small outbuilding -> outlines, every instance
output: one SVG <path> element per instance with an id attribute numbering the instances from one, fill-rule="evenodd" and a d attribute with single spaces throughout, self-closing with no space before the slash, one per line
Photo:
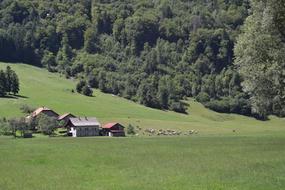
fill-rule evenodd
<path id="1" fill-rule="evenodd" d="M 108 123 L 102 127 L 102 135 L 105 136 L 112 136 L 116 137 L 125 136 L 125 132 L 124 129 L 125 127 L 119 123 Z"/>
<path id="2" fill-rule="evenodd" d="M 69 118 L 69 119 L 65 126 L 69 131 L 70 134 L 74 137 L 80 137 L 95 136 L 99 136 L 100 127 L 100 123 L 98 121 L 95 117 L 82 117 L 84 118 L 79 117 L 77 118 Z"/>

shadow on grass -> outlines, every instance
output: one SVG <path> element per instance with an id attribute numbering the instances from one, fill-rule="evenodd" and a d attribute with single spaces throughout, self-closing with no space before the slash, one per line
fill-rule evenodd
<path id="1" fill-rule="evenodd" d="M 14 97 L 19 98 L 28 99 L 29 97 L 21 95 L 14 95 Z"/>
<path id="2" fill-rule="evenodd" d="M 7 95 L 3 96 L 0 96 L 0 98 L 11 99 L 20 99 L 20 98 L 24 99 L 28 99 L 29 97 L 21 95 Z"/>

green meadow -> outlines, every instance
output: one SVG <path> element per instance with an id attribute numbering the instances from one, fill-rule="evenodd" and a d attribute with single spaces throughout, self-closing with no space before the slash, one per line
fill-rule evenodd
<path id="1" fill-rule="evenodd" d="M 24 139 L 8 137 L 0 137 L 0 190 L 28 190 L 32 189 L 51 190 L 147 190 L 236 190 L 283 190 L 285 186 L 285 120 L 277 117 L 272 117 L 267 121 L 261 121 L 248 117 L 232 114 L 220 114 L 207 109 L 192 99 L 187 100 L 189 106 L 186 114 L 181 114 L 148 108 L 125 99 L 95 90 L 93 97 L 87 97 L 71 91 L 75 88 L 76 81 L 72 79 L 68 80 L 58 74 L 50 73 L 43 69 L 23 64 L 12 64 L 0 63 L 0 69 L 4 69 L 9 64 L 19 75 L 21 88 L 20 97 L 0 98 L 0 117 L 10 118 L 24 116 L 19 109 L 21 105 L 27 104 L 35 107 L 46 106 L 62 114 L 66 112 L 70 112 L 78 116 L 96 116 L 102 123 L 116 121 L 126 125 L 131 124 L 142 128 L 138 137 L 114 138 L 95 137 L 91 138 L 46 137 L 39 135 L 31 139 Z M 191 136 L 169 137 L 144 137 L 142 131 L 148 128 L 162 129 L 189 130 L 195 130 L 199 133 Z"/>
<path id="2" fill-rule="evenodd" d="M 128 100 L 109 94 L 105 94 L 95 89 L 93 97 L 87 97 L 76 93 L 72 93 L 76 83 L 75 79 L 66 79 L 58 74 L 51 73 L 43 69 L 23 64 L 12 64 L 0 63 L 0 69 L 5 69 L 8 64 L 16 71 L 20 79 L 20 97 L 16 98 L 0 98 L 0 117 L 12 118 L 13 117 L 24 116 L 19 109 L 20 106 L 26 104 L 36 107 L 45 106 L 53 109 L 60 114 L 70 112 L 78 116 L 96 116 L 102 123 L 116 121 L 126 125 L 131 124 L 144 128 L 167 129 L 190 130 L 198 130 L 200 135 L 208 135 L 232 134 L 234 129 L 237 134 L 248 135 L 275 133 L 285 132 L 285 119 L 270 117 L 270 121 L 259 121 L 253 118 L 232 114 L 220 114 L 206 109 L 200 104 L 191 99 L 186 102 L 189 103 L 188 114 L 180 114 L 168 111 L 164 111 L 148 108 Z"/>
<path id="3" fill-rule="evenodd" d="M 283 190 L 285 186 L 285 136 L 278 136 L 252 137 L 161 137 L 93 138 L 42 138 L 24 139 L 0 138 L 0 190 L 29 190 L 33 189 L 50 190 L 132 190 L 136 189 L 143 190 L 269 190 Z"/>

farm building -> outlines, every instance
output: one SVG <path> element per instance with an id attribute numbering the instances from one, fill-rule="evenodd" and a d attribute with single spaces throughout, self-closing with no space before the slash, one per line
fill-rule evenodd
<path id="1" fill-rule="evenodd" d="M 74 118 L 77 117 L 70 113 L 66 113 L 58 117 L 58 119 L 57 119 L 61 125 L 60 127 L 63 126 L 65 126 L 69 120 L 70 118 Z"/>
<path id="2" fill-rule="evenodd" d="M 94 136 L 99 136 L 100 126 L 100 124 L 96 118 L 92 117 L 86 117 L 82 118 L 78 117 L 80 118 L 70 118 L 66 124 L 65 126 L 69 131 L 72 135 L 73 137 L 77 137 Z"/>
<path id="3" fill-rule="evenodd" d="M 115 136 L 113 137 L 125 136 L 124 126 L 118 123 L 109 123 L 105 125 L 102 128 L 102 135 L 107 136 Z"/>
<path id="4" fill-rule="evenodd" d="M 44 114 L 50 117 L 53 117 L 58 118 L 59 114 L 58 114 L 54 111 L 48 108 L 43 106 L 44 107 L 41 107 L 35 110 L 35 111 L 30 114 L 32 115 L 27 116 L 26 119 L 28 119 L 35 118 L 41 114 Z"/>

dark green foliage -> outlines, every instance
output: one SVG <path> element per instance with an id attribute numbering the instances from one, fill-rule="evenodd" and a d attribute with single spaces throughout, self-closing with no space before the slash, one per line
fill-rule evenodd
<path id="1" fill-rule="evenodd" d="M 253 112 L 259 117 L 257 118 L 266 119 L 269 114 L 274 114 L 280 116 L 284 116 L 285 100 L 285 72 L 284 74 L 285 66 L 285 43 L 284 41 L 285 37 L 283 28 L 284 30 L 285 14 L 285 7 L 283 2 L 276 0 L 270 0 L 262 1 L 252 0 L 252 15 L 247 18 L 243 30 L 243 32 L 238 39 L 235 49 L 236 58 L 235 63 L 238 67 L 239 72 L 243 78 L 243 89 L 251 95 L 251 104 Z"/>
<path id="2" fill-rule="evenodd" d="M 196 98 L 199 102 L 204 103 L 211 101 L 210 100 L 210 96 L 205 92 L 201 92 L 201 94 L 200 92 Z"/>
<path id="3" fill-rule="evenodd" d="M 11 91 L 14 95 L 18 94 L 19 90 L 19 80 L 17 75 L 13 70 L 11 78 Z"/>
<path id="4" fill-rule="evenodd" d="M 19 80 L 17 75 L 8 65 L 5 72 L 2 70 L 0 70 L 0 97 L 3 96 L 4 96 L 8 93 L 13 93 L 14 95 L 18 94 L 19 90 Z"/>
<path id="5" fill-rule="evenodd" d="M 76 87 L 76 91 L 79 93 L 82 93 L 82 90 L 85 85 L 86 87 L 86 81 L 82 80 L 81 80 L 77 83 Z"/>
<path id="6" fill-rule="evenodd" d="M 5 74 L 3 70 L 0 70 L 0 96 L 5 96 L 7 92 L 6 89 L 6 82 L 7 82 Z"/>
<path id="7" fill-rule="evenodd" d="M 0 135 L 12 135 L 15 137 L 17 137 L 16 133 L 17 131 L 20 132 L 20 136 L 24 138 L 26 133 L 30 133 L 30 128 L 31 130 L 29 123 L 26 122 L 25 118 L 21 117 L 22 118 L 15 118 L 8 120 L 4 119 L 6 118 L 1 118 L 0 121 Z"/>
<path id="8" fill-rule="evenodd" d="M 133 125 L 129 124 L 127 128 L 127 134 L 131 135 L 135 135 L 136 134 L 135 129 Z"/>
<path id="9" fill-rule="evenodd" d="M 35 109 L 35 108 L 25 104 L 21 106 L 20 107 L 20 111 L 21 109 L 22 113 L 28 114 L 32 113 Z"/>
<path id="10" fill-rule="evenodd" d="M 91 88 L 89 86 L 85 85 L 86 86 L 83 86 L 82 90 L 82 94 L 88 96 L 92 96 L 93 92 Z"/>
<path id="11" fill-rule="evenodd" d="M 5 74 L 6 76 L 5 75 L 6 79 L 6 92 L 10 93 L 12 91 L 13 79 L 13 72 L 10 67 L 11 66 L 7 66 Z"/>
<path id="12" fill-rule="evenodd" d="M 11 133 L 9 124 L 7 120 L 5 119 L 7 118 L 1 118 L 0 121 L 0 135 L 9 135 L 13 134 Z"/>
<path id="13" fill-rule="evenodd" d="M 178 101 L 172 101 L 170 104 L 170 110 L 181 113 L 186 113 L 186 109 L 184 104 L 182 102 Z"/>
<path id="14" fill-rule="evenodd" d="M 76 90 L 77 92 L 87 96 L 92 96 L 93 92 L 91 88 L 89 86 L 85 80 L 81 80 L 77 83 L 76 88 Z M 88 82 L 94 85 L 92 82 L 92 78 L 90 82 L 90 79 Z"/>
<path id="15" fill-rule="evenodd" d="M 37 121 L 38 119 L 37 124 L 38 130 L 42 132 L 43 134 L 48 135 L 49 135 L 49 136 L 53 134 L 54 130 L 58 127 L 58 123 L 56 119 L 57 118 L 50 117 L 44 114 L 40 114 L 42 115 L 38 116 Z"/>
<path id="16" fill-rule="evenodd" d="M 9 126 L 9 130 L 14 137 L 16 137 L 16 132 L 19 131 L 20 131 L 21 137 L 23 137 L 24 133 L 30 129 L 29 125 L 25 122 L 25 118 L 13 118 L 15 119 L 10 119 L 8 122 Z"/>
<path id="17" fill-rule="evenodd" d="M 52 52 L 45 50 L 42 58 L 41 63 L 43 66 L 47 67 L 48 70 L 51 71 L 54 69 L 52 68 L 56 66 L 56 59 Z"/>
<path id="18" fill-rule="evenodd" d="M 174 3 L 169 1 L 134 0 L 130 1 L 84 1 L 80 0 L 66 1 L 55 0 L 51 1 L 3 0 L 0 4 L 0 60 L 7 61 L 19 61 L 44 66 L 50 70 L 64 73 L 67 78 L 73 77 L 85 80 L 78 83 L 76 90 L 80 93 L 84 90 L 85 94 L 91 94 L 89 87 L 98 88 L 103 92 L 119 95 L 150 107 L 185 112 L 184 107 L 181 101 L 184 97 L 195 97 L 205 105 L 218 111 L 239 113 L 248 115 L 249 107 L 258 107 L 246 103 L 250 97 L 248 91 L 244 92 L 241 86 L 243 79 L 233 66 L 234 44 L 244 21 L 248 15 L 249 1 L 245 0 L 227 1 L 188 1 L 178 0 Z M 264 96 L 257 96 L 261 100 L 255 104 L 264 104 L 266 108 L 263 112 L 267 114 L 271 112 L 281 116 L 284 110 L 277 107 L 279 103 L 284 103 L 284 95 L 282 91 L 269 105 L 269 110 Z M 277 21 L 276 28 L 282 36 L 284 41 L 283 9 L 278 9 L 278 0 L 272 0 L 272 4 L 278 11 L 271 17 Z M 257 95 L 263 93 L 262 89 L 257 89 Z M 3 94 L 0 80 L 0 95 Z M 243 108 L 236 108 L 239 102 Z M 275 75 L 273 71 L 271 76 L 278 76 L 282 74 Z"/>

